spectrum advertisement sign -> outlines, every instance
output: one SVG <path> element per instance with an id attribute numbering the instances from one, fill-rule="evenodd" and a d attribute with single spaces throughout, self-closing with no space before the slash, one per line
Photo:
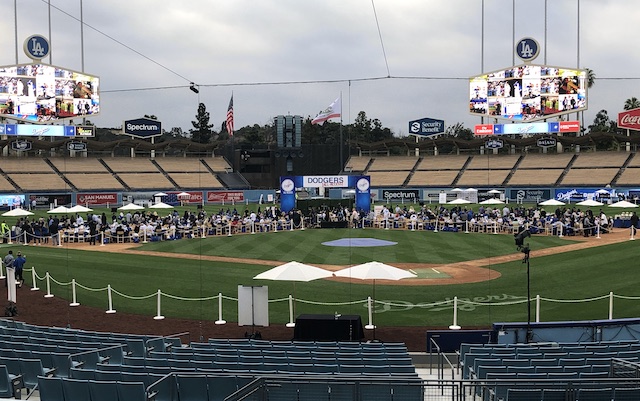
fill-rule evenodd
<path id="1" fill-rule="evenodd" d="M 286 176 L 280 177 L 280 207 L 283 212 L 288 212 L 294 209 L 296 205 L 296 188 L 316 188 L 320 187 L 329 188 L 355 188 L 355 209 L 369 211 L 371 206 L 370 185 L 370 176 L 364 176 L 338 175 L 336 176 Z"/>

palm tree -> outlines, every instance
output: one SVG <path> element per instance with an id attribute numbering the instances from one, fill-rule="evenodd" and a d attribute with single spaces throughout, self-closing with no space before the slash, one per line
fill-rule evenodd
<path id="1" fill-rule="evenodd" d="M 586 78 L 587 88 L 590 88 L 594 86 L 596 78 L 595 72 L 589 68 L 585 68 L 586 74 Z"/>
<path id="2" fill-rule="evenodd" d="M 624 104 L 624 110 L 629 110 L 637 108 L 640 108 L 640 101 L 638 98 L 634 97 L 627 99 Z"/>
<path id="3" fill-rule="evenodd" d="M 591 69 L 589 68 L 585 68 L 586 76 L 586 81 L 587 89 L 591 89 L 595 84 L 596 76 L 595 72 Z M 581 119 L 581 132 L 587 131 L 586 130 L 584 126 L 584 111 L 582 111 L 580 115 Z"/>

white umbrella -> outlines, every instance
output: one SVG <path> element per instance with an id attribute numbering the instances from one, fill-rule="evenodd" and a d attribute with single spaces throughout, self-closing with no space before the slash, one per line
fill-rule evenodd
<path id="1" fill-rule="evenodd" d="M 596 191 L 595 192 L 595 193 L 600 194 L 609 194 L 609 191 L 605 189 L 600 189 Z"/>
<path id="2" fill-rule="evenodd" d="M 66 210 L 70 213 L 79 213 L 90 212 L 94 210 L 81 205 L 76 205 Z"/>
<path id="3" fill-rule="evenodd" d="M 472 192 L 477 192 L 478 190 L 474 188 L 468 188 L 463 191 Z"/>
<path id="4" fill-rule="evenodd" d="M 64 214 L 69 213 L 69 208 L 66 208 L 68 207 L 61 205 L 63 206 L 59 206 L 48 211 L 46 212 L 49 214 Z"/>
<path id="5" fill-rule="evenodd" d="M 491 205 L 504 204 L 504 202 L 499 199 L 495 198 L 490 198 L 480 202 L 479 204 L 486 205 Z"/>
<path id="6" fill-rule="evenodd" d="M 565 203 L 561 201 L 554 199 L 550 199 L 539 203 L 539 205 L 544 206 L 560 206 L 565 205 Z"/>
<path id="7" fill-rule="evenodd" d="M 363 279 L 363 280 L 370 279 L 398 280 L 406 278 L 414 278 L 418 276 L 408 271 L 380 262 L 373 261 L 339 270 L 333 273 L 336 277 L 345 277 Z"/>
<path id="8" fill-rule="evenodd" d="M 452 201 L 446 203 L 448 204 L 453 205 L 469 204 L 472 202 L 462 198 L 458 198 Z"/>
<path id="9" fill-rule="evenodd" d="M 638 206 L 639 205 L 626 201 L 622 200 L 624 201 L 619 201 L 609 205 L 609 207 L 622 208 L 637 208 Z"/>
<path id="10" fill-rule="evenodd" d="M 330 271 L 313 266 L 294 261 L 277 266 L 254 277 L 254 279 L 272 280 L 279 281 L 293 281 L 293 298 L 296 302 L 295 289 L 295 281 L 308 282 L 318 279 L 332 277 L 333 273 Z M 293 318 L 296 311 L 292 310 L 291 322 L 287 324 L 287 327 L 294 327 Z M 295 309 L 295 302 L 292 308 Z"/>
<path id="11" fill-rule="evenodd" d="M 375 302 L 375 293 L 376 281 L 377 279 L 390 280 L 398 280 L 406 278 L 414 278 L 418 276 L 405 270 L 379 262 L 373 261 L 339 270 L 333 273 L 336 277 L 342 277 L 355 278 L 364 280 L 371 279 L 373 280 L 373 290 L 372 301 Z M 375 324 L 373 324 L 374 334 L 374 340 L 375 338 Z"/>
<path id="12" fill-rule="evenodd" d="M 174 208 L 174 206 L 172 206 L 163 202 L 158 202 L 153 205 L 149 206 L 150 209 L 167 209 Z"/>
<path id="13" fill-rule="evenodd" d="M 191 195 L 189 193 L 185 192 L 181 192 L 177 194 L 177 198 L 190 198 Z"/>
<path id="14" fill-rule="evenodd" d="M 163 192 L 159 192 L 159 193 L 154 194 L 154 197 L 162 197 L 167 196 L 169 195 Z"/>
<path id="15" fill-rule="evenodd" d="M 129 204 L 120 207 L 117 209 L 123 211 L 132 210 L 139 210 L 144 209 L 144 207 L 133 203 L 129 203 Z"/>
<path id="16" fill-rule="evenodd" d="M 15 208 L 2 214 L 2 216 L 7 217 L 21 217 L 33 215 L 34 213 L 31 212 L 18 207 Z"/>
<path id="17" fill-rule="evenodd" d="M 496 189 L 493 189 L 487 192 L 490 194 L 499 194 L 503 193 L 501 191 Z"/>
<path id="18" fill-rule="evenodd" d="M 592 199 L 587 199 L 589 200 L 586 200 L 576 203 L 576 205 L 583 206 L 602 206 L 603 204 L 602 202 L 596 201 Z"/>
<path id="19" fill-rule="evenodd" d="M 452 192 L 462 192 L 464 191 L 460 188 L 455 188 L 450 191 Z"/>
<path id="20" fill-rule="evenodd" d="M 292 261 L 266 271 L 254 277 L 254 279 L 258 279 L 282 281 L 299 281 L 306 282 L 318 279 L 332 277 L 333 273 L 330 271 L 313 266 L 294 261 Z"/>

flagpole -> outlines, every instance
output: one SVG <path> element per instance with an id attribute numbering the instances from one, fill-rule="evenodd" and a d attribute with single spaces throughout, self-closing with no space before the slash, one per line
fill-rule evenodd
<path id="1" fill-rule="evenodd" d="M 340 104 L 341 108 L 340 113 L 340 117 L 339 138 L 339 142 L 340 140 L 339 147 L 340 169 L 341 173 L 342 172 L 344 171 L 343 154 L 343 120 L 342 113 L 343 115 L 342 104 L 342 90 L 340 93 Z"/>
<path id="2" fill-rule="evenodd" d="M 237 166 L 235 154 L 235 142 L 233 133 L 229 133 L 232 144 L 232 148 L 233 166 L 233 172 L 236 173 L 237 171 L 236 166 Z M 235 110 L 234 111 L 233 109 L 234 117 L 233 115 L 234 121 L 235 119 Z M 233 90 L 232 93 L 231 99 L 233 100 Z M 234 122 L 234 131 L 235 129 L 235 121 Z M 235 109 L 235 105 L 233 105 L 233 108 Z"/>

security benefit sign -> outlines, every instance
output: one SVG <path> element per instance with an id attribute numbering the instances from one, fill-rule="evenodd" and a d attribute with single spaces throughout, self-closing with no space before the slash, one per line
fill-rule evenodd
<path id="1" fill-rule="evenodd" d="M 440 134 L 445 131 L 445 124 L 443 120 L 440 120 L 428 118 L 422 118 L 422 119 L 410 121 L 409 124 L 409 134 L 419 136 L 430 136 Z"/>
<path id="2" fill-rule="evenodd" d="M 355 209 L 369 211 L 371 199 L 370 194 L 370 176 L 362 176 L 338 175 L 335 176 L 286 176 L 280 177 L 280 196 L 281 210 L 287 212 L 294 209 L 296 205 L 296 188 L 355 188 Z"/>

